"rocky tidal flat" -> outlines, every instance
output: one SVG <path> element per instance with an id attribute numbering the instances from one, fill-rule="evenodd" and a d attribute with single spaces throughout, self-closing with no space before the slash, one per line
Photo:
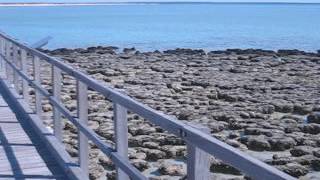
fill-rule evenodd
<path id="1" fill-rule="evenodd" d="M 133 48 L 124 49 L 122 52 L 115 47 L 91 47 L 86 49 L 68 49 L 42 50 L 47 54 L 60 58 L 67 63 L 105 84 L 111 86 L 157 110 L 181 120 L 197 123 L 210 128 L 211 135 L 230 145 L 259 159 L 293 176 L 303 179 L 320 179 L 320 113 L 320 57 L 320 53 L 311 53 L 295 50 L 285 50 L 273 51 L 249 49 L 245 50 L 235 49 L 206 52 L 202 50 L 181 49 L 149 52 L 140 52 Z M 129 133 L 129 157 L 131 162 L 141 171 L 152 179 L 185 179 L 186 171 L 186 149 L 185 142 L 157 127 L 135 114 L 129 113 L 128 117 Z M 114 135 L 113 128 L 113 105 L 104 96 L 89 90 L 89 126 L 108 142 L 112 143 Z M 92 144 L 90 155 L 90 179 L 115 179 L 115 171 L 113 163 Z M 247 178 L 244 174 L 212 157 L 211 164 L 212 179 L 243 179 Z M 70 111 L 76 113 L 76 80 L 67 75 L 63 75 L 62 101 Z M 64 129 L 64 141 L 68 151 L 72 156 L 77 157 L 77 129 L 71 124 L 66 121 Z M 48 64 L 42 63 L 42 72 L 43 86 L 52 91 L 51 69 Z M 44 100 L 43 115 L 47 117 L 49 126 L 53 108 Z"/>

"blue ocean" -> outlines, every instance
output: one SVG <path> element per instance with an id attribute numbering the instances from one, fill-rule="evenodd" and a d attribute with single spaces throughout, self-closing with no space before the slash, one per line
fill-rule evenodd
<path id="1" fill-rule="evenodd" d="M 148 51 L 158 49 L 162 50 L 176 48 L 200 48 L 208 50 L 213 50 L 231 48 L 242 48 L 283 49 L 298 49 L 308 51 L 315 51 L 320 49 L 320 4 L 270 4 L 194 3 L 142 3 L 140 4 L 116 4 L 89 6 L 45 6 L 37 7 L 33 6 L 19 7 L 0 7 L 0 30 L 24 42 L 32 44 L 38 40 L 47 36 L 54 37 L 46 47 L 50 49 L 63 47 L 72 48 L 102 45 L 124 47 L 135 47 L 143 51 Z"/>

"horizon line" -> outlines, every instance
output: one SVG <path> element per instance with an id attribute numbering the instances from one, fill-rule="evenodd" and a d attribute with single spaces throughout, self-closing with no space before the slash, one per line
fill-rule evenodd
<path id="1" fill-rule="evenodd" d="M 109 1 L 111 2 L 0 2 L 0 5 L 26 5 L 31 4 L 29 5 L 36 4 L 40 4 L 57 5 L 62 4 L 60 5 L 69 4 L 76 4 L 74 5 L 81 4 L 206 4 L 255 4 L 320 4 L 320 2 L 302 2 L 304 1 L 298 2 L 270 2 L 266 1 L 254 2 L 242 1 L 244 2 L 236 2 L 228 1 L 230 2 L 215 1 L 217 2 L 209 1 L 160 1 L 122 1 L 118 2 L 114 1 Z"/>

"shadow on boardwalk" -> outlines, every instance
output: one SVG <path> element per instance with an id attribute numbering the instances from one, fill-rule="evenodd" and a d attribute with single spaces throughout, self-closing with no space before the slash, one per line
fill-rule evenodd
<path id="1" fill-rule="evenodd" d="M 66 179 L 64 173 L 50 153 L 49 153 L 44 144 L 34 131 L 30 124 L 27 123 L 28 119 L 22 115 L 23 113 L 18 112 L 16 107 L 7 99 L 5 94 L 0 86 L 0 179 L 62 179 Z"/>

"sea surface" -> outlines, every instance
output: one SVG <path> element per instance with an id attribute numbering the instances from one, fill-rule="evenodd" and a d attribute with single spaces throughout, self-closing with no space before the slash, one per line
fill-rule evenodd
<path id="1" fill-rule="evenodd" d="M 297 49 L 309 51 L 315 51 L 320 49 L 320 4 L 277 4 L 201 3 L 146 3 L 141 4 L 114 4 L 90 6 L 40 6 L 0 7 L 0 30 L 20 40 L 31 44 L 42 38 L 49 36 L 53 37 L 47 48 L 51 49 L 63 47 L 72 48 L 102 45 L 109 45 L 122 47 L 135 47 L 141 50 L 146 51 L 158 49 L 162 50 L 176 48 L 200 48 L 208 50 L 213 50 L 231 48 L 292 49 Z"/>

